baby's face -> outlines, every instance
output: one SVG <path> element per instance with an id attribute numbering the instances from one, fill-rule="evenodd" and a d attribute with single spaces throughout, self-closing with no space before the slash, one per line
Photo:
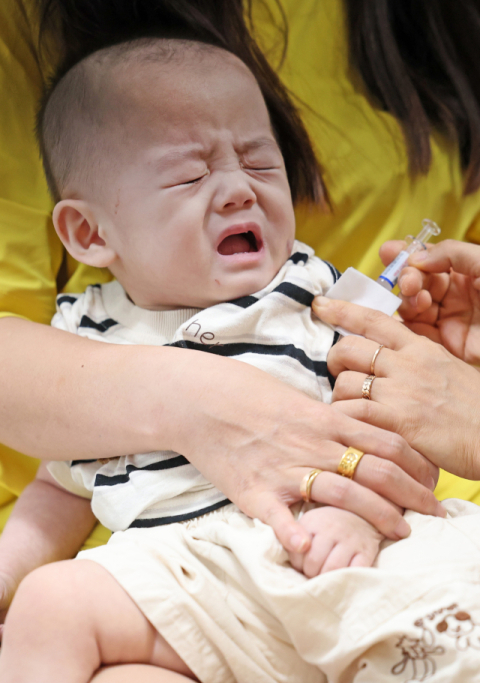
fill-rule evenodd
<path id="1" fill-rule="evenodd" d="M 237 59 L 225 53 L 225 59 L 201 58 L 199 66 L 191 61 L 170 66 L 164 74 L 158 65 L 147 65 L 137 76 L 124 80 L 128 92 L 123 94 L 118 143 L 123 149 L 98 209 L 107 241 L 116 254 L 111 270 L 137 305 L 151 309 L 170 307 L 204 307 L 252 293 L 266 286 L 289 256 L 294 238 L 294 213 L 283 159 L 273 134 L 264 100 L 252 75 Z"/>

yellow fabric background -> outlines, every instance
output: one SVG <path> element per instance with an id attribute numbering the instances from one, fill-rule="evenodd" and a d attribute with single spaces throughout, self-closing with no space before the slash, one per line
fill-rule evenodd
<path id="1" fill-rule="evenodd" d="M 433 161 L 429 175 L 411 180 L 401 132 L 396 121 L 389 115 L 372 107 L 358 77 L 349 70 L 341 0 L 283 0 L 290 29 L 289 50 L 280 72 L 289 89 L 304 103 L 300 107 L 325 172 L 325 176 L 333 211 L 327 215 L 316 209 L 301 207 L 297 210 L 298 238 L 312 245 L 318 253 L 343 270 L 350 264 L 375 277 L 381 270 L 377 249 L 386 240 L 418 232 L 421 220 L 427 216 L 441 224 L 443 237 L 469 238 L 480 242 L 480 192 L 463 199 L 461 174 L 456 148 L 440 136 L 432 137 Z M 55 310 L 56 282 L 64 254 L 50 219 L 51 205 L 33 134 L 35 108 L 44 78 L 35 47 L 36 29 L 33 0 L 3 0 L 0 4 L 0 90 L 3 96 L 0 111 L 0 316 L 15 315 L 48 324 Z M 37 462 L 1 445 L 0 458 L 0 524 L 2 529 L 15 498 L 33 477 Z M 261 3 L 254 3 L 255 19 L 259 38 L 274 66 L 278 64 L 280 39 L 274 25 L 276 10 L 273 0 L 267 0 L 271 12 L 265 12 Z M 108 281 L 110 274 L 81 265 L 68 258 L 66 262 L 68 278 L 64 291 L 82 292 L 88 284 Z M 441 497 L 456 495 L 480 502 L 480 484 L 456 481 L 449 475 L 443 475 L 438 489 Z M 90 543 L 94 544 L 107 538 L 102 529 Z"/>

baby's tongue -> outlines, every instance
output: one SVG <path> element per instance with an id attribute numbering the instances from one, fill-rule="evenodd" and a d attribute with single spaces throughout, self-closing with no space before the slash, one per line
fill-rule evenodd
<path id="1" fill-rule="evenodd" d="M 225 238 L 220 244 L 218 248 L 218 252 L 222 255 L 232 255 L 238 253 L 251 252 L 251 246 L 246 234 L 247 233 L 242 234 L 237 234 L 231 235 Z"/>

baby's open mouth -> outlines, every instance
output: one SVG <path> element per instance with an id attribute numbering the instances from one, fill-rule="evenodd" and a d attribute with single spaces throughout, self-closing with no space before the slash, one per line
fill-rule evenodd
<path id="1" fill-rule="evenodd" d="M 244 232 L 230 235 L 224 238 L 219 245 L 217 250 L 219 254 L 228 256 L 232 254 L 258 252 L 259 250 L 259 245 L 256 237 L 252 231 Z"/>

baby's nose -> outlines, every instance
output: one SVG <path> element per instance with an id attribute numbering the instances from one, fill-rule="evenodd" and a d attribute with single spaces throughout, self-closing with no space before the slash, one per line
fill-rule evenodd
<path id="1" fill-rule="evenodd" d="M 257 202 L 257 197 L 255 192 L 248 179 L 242 170 L 227 172 L 219 188 L 217 197 L 219 204 L 219 208 L 226 210 L 238 208 L 249 208 Z"/>

